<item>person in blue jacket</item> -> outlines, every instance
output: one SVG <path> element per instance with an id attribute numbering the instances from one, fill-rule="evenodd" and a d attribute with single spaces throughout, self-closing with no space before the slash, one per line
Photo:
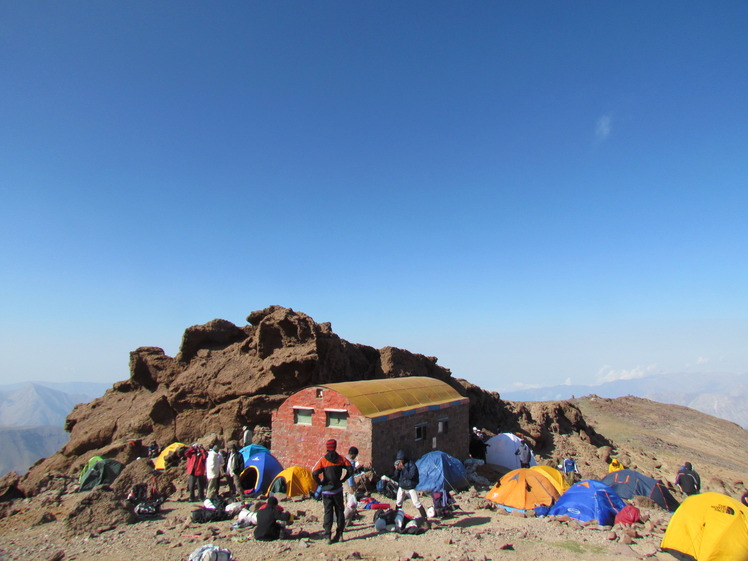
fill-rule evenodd
<path id="1" fill-rule="evenodd" d="M 397 482 L 399 486 L 396 498 L 396 509 L 401 510 L 407 494 L 422 518 L 426 527 L 430 529 L 430 524 L 425 509 L 419 499 L 416 489 L 419 482 L 419 473 L 415 462 L 408 460 L 404 451 L 398 451 L 394 465 L 395 470 L 392 479 Z"/>

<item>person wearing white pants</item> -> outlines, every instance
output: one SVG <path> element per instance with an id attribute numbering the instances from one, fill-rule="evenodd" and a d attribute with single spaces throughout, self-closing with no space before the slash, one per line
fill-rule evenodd
<path id="1" fill-rule="evenodd" d="M 426 528 L 430 528 L 430 524 L 428 520 L 427 514 L 419 499 L 416 489 L 419 482 L 419 476 L 418 469 L 415 463 L 408 460 L 404 451 L 400 450 L 397 454 L 395 464 L 395 470 L 393 478 L 399 485 L 396 500 L 396 509 L 401 510 L 407 494 L 413 503 L 414 507 L 419 511 L 420 516 L 424 519 Z"/>

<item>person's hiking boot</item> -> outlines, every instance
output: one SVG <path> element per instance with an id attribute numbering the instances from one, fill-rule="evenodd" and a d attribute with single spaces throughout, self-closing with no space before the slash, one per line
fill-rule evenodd
<path id="1" fill-rule="evenodd" d="M 331 534 L 324 534 L 323 538 L 328 544 L 332 544 L 333 543 Z"/>
<path id="2" fill-rule="evenodd" d="M 338 530 L 335 534 L 331 540 L 331 543 L 337 543 L 343 541 L 342 538 L 342 534 L 343 534 L 342 530 Z"/>
<path id="3" fill-rule="evenodd" d="M 424 507 L 422 505 L 418 510 L 424 522 L 424 527 L 427 529 L 431 529 L 431 524 L 429 520 L 428 521 L 428 516 Z"/>

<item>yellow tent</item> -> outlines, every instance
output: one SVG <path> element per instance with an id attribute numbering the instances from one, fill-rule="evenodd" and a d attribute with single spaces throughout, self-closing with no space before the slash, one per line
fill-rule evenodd
<path id="1" fill-rule="evenodd" d="M 681 558 L 679 553 L 697 561 L 748 561 L 748 509 L 737 500 L 719 493 L 710 492 L 687 497 L 673 514 L 661 544 L 661 548 Z"/>
<path id="2" fill-rule="evenodd" d="M 544 465 L 530 467 L 529 469 L 537 471 L 549 479 L 557 491 L 559 495 L 563 494 L 570 486 L 563 474 L 557 469 L 553 467 Z"/>
<path id="3" fill-rule="evenodd" d="M 537 506 L 551 506 L 560 496 L 554 485 L 543 473 L 527 468 L 521 468 L 512 471 L 503 476 L 499 481 L 487 494 L 485 498 L 509 509 L 522 510 L 530 510 Z"/>
<path id="4" fill-rule="evenodd" d="M 281 471 L 274 479 L 270 485 L 268 494 L 281 493 L 285 494 L 290 497 L 313 494 L 317 487 L 317 481 L 314 479 L 310 470 L 304 467 L 296 466 L 292 466 Z"/>
<path id="5" fill-rule="evenodd" d="M 154 461 L 154 465 L 156 469 L 166 469 L 165 460 L 166 458 L 171 452 L 175 451 L 181 447 L 185 447 L 188 445 L 178 442 L 174 442 L 163 449 L 159 455 Z"/>

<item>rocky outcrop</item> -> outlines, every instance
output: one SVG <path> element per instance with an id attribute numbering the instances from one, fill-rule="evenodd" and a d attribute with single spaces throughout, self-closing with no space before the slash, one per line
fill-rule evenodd
<path id="1" fill-rule="evenodd" d="M 554 431 L 578 431 L 591 436 L 578 411 L 568 404 L 552 410 L 533 411 L 503 402 L 498 395 L 452 377 L 450 370 L 437 364 L 437 359 L 392 347 L 379 349 L 343 340 L 333 332 L 330 323 L 317 323 L 305 314 L 278 305 L 248 314 L 248 325 L 240 327 L 220 318 L 185 330 L 177 357 L 168 357 L 160 347 L 141 347 L 130 353 L 130 378 L 115 384 L 101 397 L 87 404 L 77 405 L 67 418 L 65 427 L 71 439 L 58 453 L 35 464 L 18 486 L 25 494 L 34 494 L 52 473 L 75 475 L 90 457 L 99 455 L 127 463 L 142 454 L 141 444 L 215 440 L 225 443 L 239 438 L 242 425 L 269 427 L 272 413 L 288 395 L 310 385 L 375 378 L 409 376 L 430 376 L 447 382 L 471 399 L 471 423 L 493 429 L 524 430 L 542 447 L 544 435 Z"/>

